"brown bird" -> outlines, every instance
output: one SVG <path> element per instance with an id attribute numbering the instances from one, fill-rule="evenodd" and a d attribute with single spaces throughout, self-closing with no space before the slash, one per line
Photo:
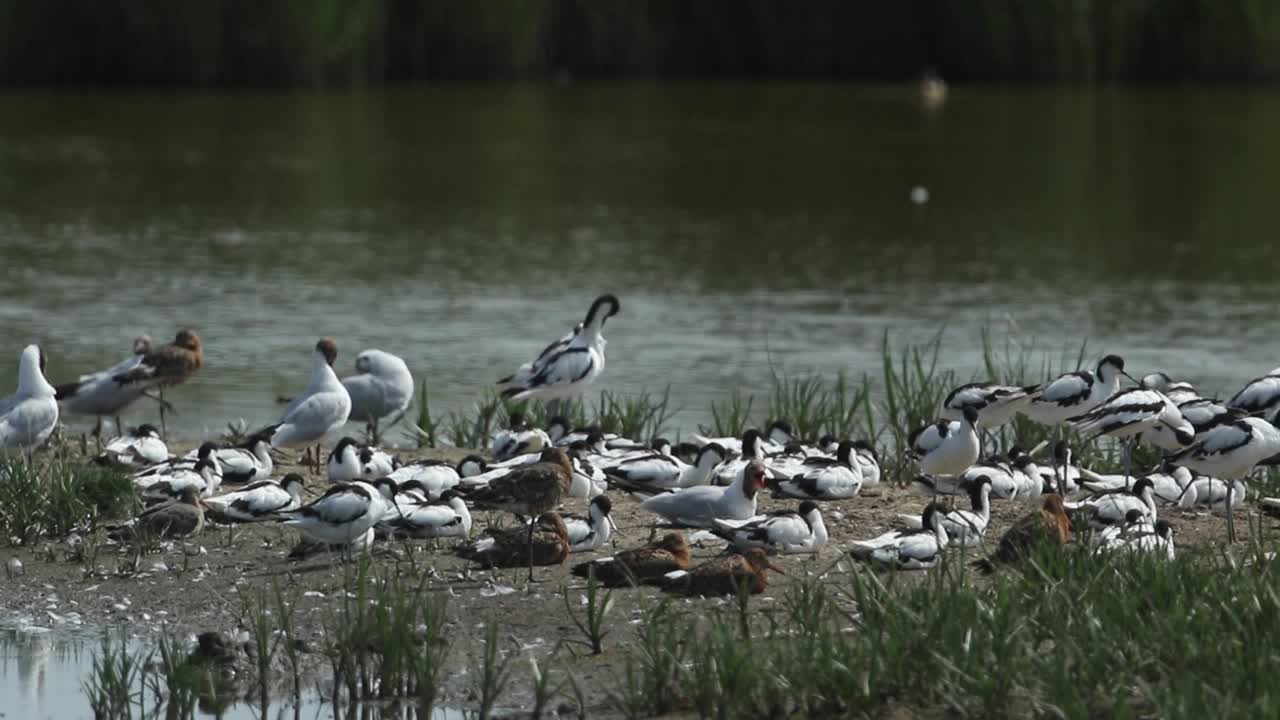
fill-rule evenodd
<path id="1" fill-rule="evenodd" d="M 204 525 L 204 512 L 198 488 L 194 486 L 185 487 L 177 499 L 153 506 L 140 514 L 128 523 L 108 529 L 108 537 L 114 540 L 122 541 L 143 536 L 159 538 L 173 538 L 190 536 L 200 532 Z"/>
<path id="2" fill-rule="evenodd" d="M 456 552 L 460 557 L 480 563 L 484 567 L 519 567 L 528 563 L 530 568 L 534 565 L 551 565 L 563 563 L 569 554 L 568 531 L 559 514 L 551 511 L 538 516 L 536 523 L 530 524 L 528 532 L 522 527 L 490 531 L 483 537 L 472 543 L 460 547 Z"/>
<path id="3" fill-rule="evenodd" d="M 567 454 L 561 448 L 547 448 L 542 451 L 539 462 L 516 467 L 508 474 L 491 480 L 488 485 L 477 489 L 468 497 L 478 508 L 508 511 L 524 517 L 529 517 L 555 509 L 568 494 L 573 479 L 573 467 Z"/>
<path id="4" fill-rule="evenodd" d="M 494 479 L 485 487 L 479 489 L 468 497 L 477 508 L 511 512 L 523 519 L 554 510 L 568 494 L 573 476 L 573 466 L 564 451 L 558 448 L 543 449 L 539 462 L 515 468 L 507 475 Z M 530 552 L 529 563 L 529 581 L 533 582 L 533 537 L 534 525 L 530 523 L 527 544 Z"/>
<path id="5" fill-rule="evenodd" d="M 203 362 L 203 351 L 201 341 L 193 330 L 183 329 L 177 333 L 174 342 L 149 349 L 135 368 L 113 377 L 119 385 L 140 384 L 149 389 L 155 387 L 158 393 L 155 397 L 142 393 L 160 403 L 161 434 L 167 434 L 165 424 L 165 410 L 173 407 L 163 400 L 163 388 L 183 383 L 202 368 Z"/>
<path id="6" fill-rule="evenodd" d="M 621 552 L 613 556 L 576 564 L 572 570 L 573 575 L 586 578 L 594 572 L 597 582 L 609 587 L 656 582 L 668 573 L 686 569 L 689 563 L 689 547 L 683 534 L 674 531 L 665 535 L 656 542 L 643 547 Z"/>
<path id="7" fill-rule="evenodd" d="M 1061 495 L 1052 494 L 1045 497 L 1041 508 L 1018 519 L 1003 535 L 995 551 L 987 558 L 976 561 L 973 565 L 986 572 L 993 572 L 996 565 L 1018 562 L 1042 543 L 1063 546 L 1069 541 L 1071 530 L 1070 518 L 1066 515 Z"/>
<path id="8" fill-rule="evenodd" d="M 744 585 L 751 594 L 760 594 L 767 586 L 767 568 L 785 575 L 782 570 L 771 563 L 765 551 L 760 548 L 753 548 L 744 553 L 723 555 L 707 561 L 687 572 L 669 579 L 664 589 L 689 595 L 700 595 L 705 596 L 737 594 Z"/>

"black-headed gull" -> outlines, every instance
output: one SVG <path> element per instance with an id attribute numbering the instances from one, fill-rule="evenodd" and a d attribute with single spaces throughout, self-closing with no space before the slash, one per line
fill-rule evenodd
<path id="1" fill-rule="evenodd" d="M 269 437 L 272 447 L 288 447 L 306 445 L 310 456 L 310 443 L 320 441 L 329 433 L 338 429 L 347 421 L 351 408 L 351 398 L 346 388 L 338 379 L 331 366 L 337 357 L 336 343 L 330 338 L 323 338 L 315 345 L 309 382 L 302 392 L 293 398 L 282 414 L 279 422 L 257 433 Z M 311 463 L 313 470 L 318 470 L 321 450 L 317 447 Z"/>

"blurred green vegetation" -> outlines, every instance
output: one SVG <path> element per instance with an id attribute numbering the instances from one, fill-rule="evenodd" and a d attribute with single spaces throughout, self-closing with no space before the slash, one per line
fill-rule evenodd
<path id="1" fill-rule="evenodd" d="M 423 81 L 622 76 L 711 76 L 907 80 L 933 65 L 948 79 L 971 82 L 1247 82 L 1271 79 L 1280 69 L 1280 4 L 1271 0 L 825 0 L 637 0 L 631 3 L 584 0 L 213 0 L 102 2 L 0 0 L 0 84 L 21 85 L 345 86 Z"/>

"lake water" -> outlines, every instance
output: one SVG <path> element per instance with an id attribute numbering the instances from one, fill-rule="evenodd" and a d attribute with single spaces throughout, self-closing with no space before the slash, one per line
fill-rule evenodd
<path id="1" fill-rule="evenodd" d="M 96 653 L 101 651 L 102 629 L 39 626 L 20 618 L 0 617 L 0 718 L 19 720 L 91 720 L 94 716 L 83 683 L 91 677 Z M 360 718 L 364 720 L 466 720 L 476 714 L 456 707 L 435 707 L 429 717 L 418 713 L 415 704 L 388 704 L 344 705 L 336 709 L 309 686 L 297 708 L 289 701 L 273 701 L 267 710 L 247 702 L 230 704 L 222 709 L 200 706 L 195 717 L 225 720 L 260 720 L 264 718 L 323 720 L 334 718 Z M 142 639 L 129 640 L 130 653 L 146 659 L 149 647 Z M 154 691 L 148 688 L 144 696 L 148 718 L 155 711 Z M 142 718 L 142 711 L 135 705 L 131 711 Z M 135 688 L 143 688 L 140 680 Z"/>
<path id="2" fill-rule="evenodd" d="M 43 344 L 55 382 L 118 361 L 141 331 L 167 341 L 179 325 L 197 328 L 207 344 L 207 368 L 169 396 L 181 413 L 170 425 L 189 439 L 219 430 L 233 417 L 264 425 L 280 412 L 275 400 L 305 384 L 311 348 L 321 334 L 339 339 L 339 374 L 348 374 L 357 350 L 374 346 L 403 355 L 441 410 L 469 406 L 483 388 L 579 321 L 594 295 L 613 291 L 623 310 L 608 326 L 609 366 L 599 386 L 626 394 L 671 385 L 680 412 L 671 425 L 687 431 L 706 420 L 709 402 L 734 388 L 765 390 L 770 361 L 790 370 L 878 372 L 881 333 L 900 343 L 922 341 L 944 327 L 945 363 L 966 375 L 978 369 L 979 330 L 986 325 L 1056 353 L 1088 337 L 1092 350 L 1122 354 L 1135 374 L 1161 368 L 1225 393 L 1280 363 L 1274 333 L 1280 96 L 1271 91 L 1198 90 L 1116 91 L 953 88 L 945 107 L 926 111 L 912 89 L 825 85 L 714 84 L 455 87 L 353 93 L 260 95 L 28 93 L 0 95 L 0 264 L 0 377 L 8 388 L 23 344 Z M 910 202 L 915 185 L 929 189 L 927 204 Z M 140 407 L 130 419 L 154 418 L 154 407 Z"/>

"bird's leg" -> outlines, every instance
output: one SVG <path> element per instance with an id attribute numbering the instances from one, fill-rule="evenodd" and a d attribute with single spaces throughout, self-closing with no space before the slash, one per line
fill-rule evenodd
<path id="1" fill-rule="evenodd" d="M 374 417 L 369 421 L 368 426 L 369 443 L 374 446 L 378 445 L 380 441 L 378 418 Z"/>
<path id="2" fill-rule="evenodd" d="M 1126 492 L 1130 489 L 1131 483 L 1131 474 L 1132 458 L 1136 441 L 1136 435 L 1127 440 L 1123 443 L 1124 449 L 1124 479 Z"/>
<path id="3" fill-rule="evenodd" d="M 528 559 L 528 583 L 531 584 L 534 582 L 533 571 L 533 549 L 532 542 L 534 531 L 534 523 L 530 522 L 528 525 L 527 541 Z"/>
<path id="4" fill-rule="evenodd" d="M 97 423 L 95 427 L 94 434 L 97 450 L 100 454 L 102 451 L 102 446 L 101 439 L 103 422 L 101 416 L 97 416 Z"/>
<path id="5" fill-rule="evenodd" d="M 163 390 L 161 387 L 157 392 L 158 396 L 160 420 L 162 426 L 161 431 L 162 437 L 167 438 L 167 430 L 165 418 L 165 407 L 167 403 L 163 400 Z"/>
<path id="6" fill-rule="evenodd" d="M 1234 484 L 1233 480 L 1229 479 L 1227 481 L 1226 507 L 1227 517 L 1227 526 L 1228 544 L 1234 544 L 1236 540 L 1233 515 L 1233 498 Z"/>

